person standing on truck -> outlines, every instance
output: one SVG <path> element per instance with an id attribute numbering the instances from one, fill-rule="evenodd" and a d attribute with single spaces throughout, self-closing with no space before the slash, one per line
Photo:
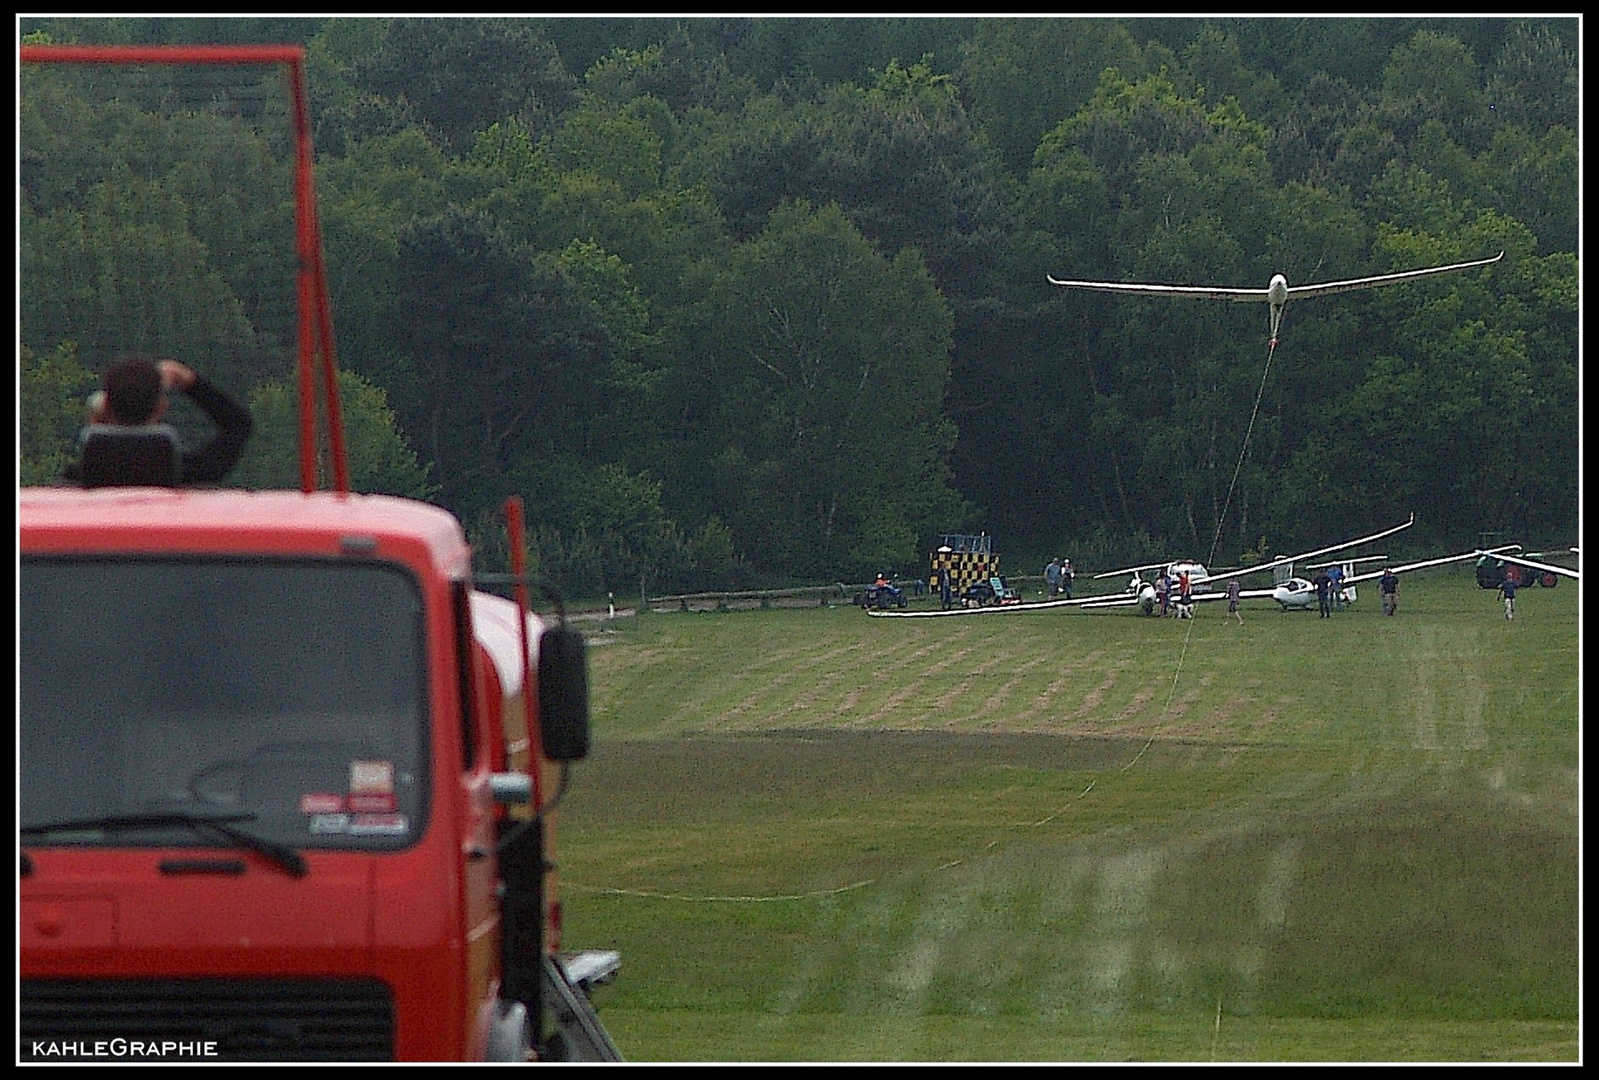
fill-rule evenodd
<path id="1" fill-rule="evenodd" d="M 187 366 L 171 359 L 157 360 L 138 354 L 125 354 L 113 362 L 104 375 L 103 389 L 90 396 L 90 424 L 80 433 L 80 460 L 66 467 L 65 478 L 88 487 L 145 484 L 163 486 L 219 482 L 237 464 L 254 426 L 248 411 Z M 162 422 L 169 406 L 168 395 L 173 388 L 189 396 L 216 426 L 212 440 L 197 450 L 181 450 L 175 430 Z"/>

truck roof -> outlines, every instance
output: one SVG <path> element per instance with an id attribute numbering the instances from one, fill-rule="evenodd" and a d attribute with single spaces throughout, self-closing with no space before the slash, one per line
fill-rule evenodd
<path id="1" fill-rule="evenodd" d="M 428 564 L 446 578 L 469 573 L 469 548 L 458 521 L 443 509 L 413 500 L 377 495 L 209 489 L 37 487 L 20 489 L 18 499 L 20 544 L 25 553 L 267 554 L 329 556 L 402 557 L 419 565 Z"/>

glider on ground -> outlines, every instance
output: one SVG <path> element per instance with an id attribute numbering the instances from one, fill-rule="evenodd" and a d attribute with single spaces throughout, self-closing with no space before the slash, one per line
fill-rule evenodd
<path id="1" fill-rule="evenodd" d="M 1081 606 L 1092 608 L 1136 605 L 1146 614 L 1152 614 L 1156 606 L 1156 592 L 1154 583 L 1143 578 L 1143 572 L 1151 570 L 1164 570 L 1169 580 L 1175 582 L 1181 573 L 1188 572 L 1192 597 L 1197 601 L 1224 598 L 1225 592 L 1214 583 L 1249 574 L 1271 571 L 1279 572 L 1278 588 L 1293 582 L 1292 571 L 1295 562 L 1353 548 L 1388 537 L 1414 525 L 1413 512 L 1406 522 L 1370 535 L 1301 554 L 1279 557 L 1256 566 L 1212 574 L 1199 562 L 1185 560 L 1124 568 L 1095 575 L 1096 579 L 1132 574 L 1123 595 L 1086 598 Z M 1242 590 L 1241 598 L 1271 597 L 1276 589 Z M 1174 603 L 1177 595 L 1174 584 L 1171 595 Z"/>
<path id="2" fill-rule="evenodd" d="M 1354 575 L 1352 561 L 1342 564 L 1345 571 L 1338 599 L 1341 605 L 1345 606 L 1357 600 L 1355 587 L 1358 583 L 1379 579 L 1388 572 L 1399 574 L 1478 557 L 1482 552 L 1472 551 Z M 1280 604 L 1283 610 L 1308 610 L 1317 605 L 1314 584 L 1302 578 L 1290 576 L 1270 590 L 1249 590 L 1241 593 L 1241 597 L 1256 597 L 1267 596 Z M 1497 557 L 1504 558 L 1504 553 L 1519 545 L 1510 546 L 1493 549 Z"/>

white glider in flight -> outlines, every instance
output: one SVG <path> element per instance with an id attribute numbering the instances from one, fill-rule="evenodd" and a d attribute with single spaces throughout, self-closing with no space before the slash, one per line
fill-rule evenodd
<path id="1" fill-rule="evenodd" d="M 1276 347 L 1279 324 L 1287 301 L 1294 299 L 1350 291 L 1403 282 L 1429 276 L 1493 264 L 1504 257 L 1502 252 L 1492 258 L 1341 281 L 1290 287 L 1284 275 L 1275 274 L 1267 288 L 1230 288 L 1119 282 L 1060 280 L 1047 276 L 1051 284 L 1064 287 L 1114 292 L 1238 301 L 1264 301 L 1270 304 L 1271 347 Z"/>

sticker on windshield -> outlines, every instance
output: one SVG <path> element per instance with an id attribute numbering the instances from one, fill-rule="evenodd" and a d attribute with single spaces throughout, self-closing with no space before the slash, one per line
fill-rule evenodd
<path id="1" fill-rule="evenodd" d="M 354 836 L 365 835 L 382 835 L 386 836 L 403 835 L 408 831 L 408 823 L 405 815 L 385 813 L 357 814 L 350 818 L 348 830 L 349 834 Z"/>
<path id="2" fill-rule="evenodd" d="M 398 810 L 397 798 L 393 793 L 377 792 L 355 792 L 348 797 L 348 810 L 353 813 L 372 814 L 392 814 Z"/>
<path id="3" fill-rule="evenodd" d="M 345 796 L 336 793 L 326 792 L 312 792 L 301 795 L 299 802 L 299 813 L 307 815 L 336 815 L 346 812 Z"/>
<path id="4" fill-rule="evenodd" d="M 346 833 L 351 831 L 349 815 L 341 813 L 331 813 L 329 814 L 317 814 L 310 817 L 309 824 L 309 831 L 313 834 L 339 834 Z"/>
<path id="5" fill-rule="evenodd" d="M 394 793 L 394 769 L 392 761 L 382 760 L 353 760 L 350 767 L 350 793 Z"/>

